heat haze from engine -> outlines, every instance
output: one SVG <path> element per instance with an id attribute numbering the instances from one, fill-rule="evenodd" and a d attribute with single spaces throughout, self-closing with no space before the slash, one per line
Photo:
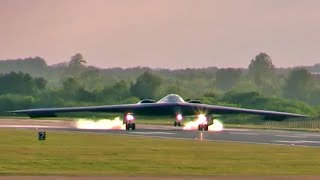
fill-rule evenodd
<path id="1" fill-rule="evenodd" d="M 123 121 L 118 117 L 114 118 L 116 119 L 110 120 L 112 119 L 107 119 L 93 120 L 82 118 L 77 120 L 76 123 L 76 128 L 81 129 L 93 129 L 110 130 L 125 130 L 125 124 L 123 124 Z"/>

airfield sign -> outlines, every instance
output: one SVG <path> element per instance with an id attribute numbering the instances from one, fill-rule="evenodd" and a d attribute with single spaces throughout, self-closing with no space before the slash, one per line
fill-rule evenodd
<path id="1" fill-rule="evenodd" d="M 42 131 L 38 132 L 38 140 L 43 141 L 41 140 L 46 140 L 46 132 L 45 131 Z"/>

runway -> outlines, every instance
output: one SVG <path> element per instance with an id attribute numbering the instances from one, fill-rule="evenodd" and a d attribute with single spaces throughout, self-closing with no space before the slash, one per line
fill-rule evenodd
<path id="1" fill-rule="evenodd" d="M 271 130 L 262 130 L 240 129 L 226 129 L 220 132 L 191 131 L 187 131 L 178 129 L 173 130 L 167 129 L 155 129 L 155 126 L 147 126 L 147 127 L 135 130 L 135 131 L 108 130 L 97 130 L 71 129 L 73 128 L 64 129 L 54 128 L 54 130 L 72 131 L 76 132 L 89 133 L 112 134 L 124 135 L 133 136 L 143 136 L 159 138 L 166 138 L 179 139 L 194 140 L 213 141 L 246 143 L 259 144 L 272 144 L 285 145 L 310 146 L 315 146 L 320 147 L 320 134 L 304 132 L 281 131 Z"/>
<path id="2" fill-rule="evenodd" d="M 209 141 L 232 142 L 242 143 L 263 144 L 288 145 L 311 147 L 320 147 L 320 133 L 313 132 L 291 131 L 272 130 L 252 129 L 225 129 L 219 132 L 210 132 L 190 130 L 183 130 L 179 127 L 156 125 L 149 125 L 137 124 L 137 128 L 135 131 L 115 130 L 82 129 L 78 129 L 68 122 L 36 120 L 5 120 L 7 121 L 0 120 L 0 128 L 12 128 L 35 129 L 39 131 L 65 131 L 81 133 L 111 134 L 127 136 L 143 136 L 157 138 L 168 138 L 175 139 L 196 140 Z M 51 123 L 56 122 L 58 123 Z"/>

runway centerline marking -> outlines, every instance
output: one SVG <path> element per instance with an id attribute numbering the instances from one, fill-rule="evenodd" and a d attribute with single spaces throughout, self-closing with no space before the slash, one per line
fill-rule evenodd
<path id="1" fill-rule="evenodd" d="M 256 133 L 251 133 L 247 132 L 249 133 L 241 132 L 230 132 L 230 134 L 241 135 L 255 135 L 253 136 L 261 135 Z"/>
<path id="2" fill-rule="evenodd" d="M 157 134 L 162 135 L 160 134 L 167 135 L 175 134 L 177 133 L 167 132 L 128 132 L 131 134 L 139 134 L 150 135 L 154 134 L 153 135 Z"/>

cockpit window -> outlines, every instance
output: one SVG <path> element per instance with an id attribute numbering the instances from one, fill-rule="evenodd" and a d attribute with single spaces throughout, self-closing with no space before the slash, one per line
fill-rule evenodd
<path id="1" fill-rule="evenodd" d="M 179 95 L 175 94 L 172 94 L 168 95 L 159 100 L 158 103 L 180 103 L 178 102 L 182 103 L 185 102 Z"/>

